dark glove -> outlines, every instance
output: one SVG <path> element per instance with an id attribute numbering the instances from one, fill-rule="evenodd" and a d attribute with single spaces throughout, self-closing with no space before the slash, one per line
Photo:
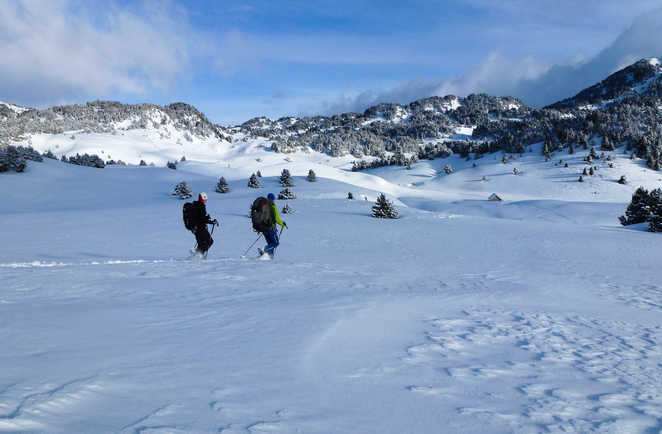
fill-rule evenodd
<path id="1" fill-rule="evenodd" d="M 283 225 L 286 229 L 287 227 L 287 226 L 286 222 L 283 221 Z"/>
<path id="2" fill-rule="evenodd" d="M 215 219 L 212 221 L 212 224 L 216 225 L 214 226 L 219 226 L 219 223 L 217 219 Z"/>

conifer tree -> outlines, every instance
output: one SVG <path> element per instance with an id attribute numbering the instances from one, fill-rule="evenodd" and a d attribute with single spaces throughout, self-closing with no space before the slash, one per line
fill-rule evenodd
<path id="1" fill-rule="evenodd" d="M 219 193 L 228 193 L 230 190 L 229 186 L 224 177 L 221 177 L 218 182 L 215 190 Z"/>
<path id="2" fill-rule="evenodd" d="M 294 212 L 292 208 L 286 203 L 284 207 L 282 209 L 281 213 L 284 214 L 291 214 Z"/>
<path id="3" fill-rule="evenodd" d="M 620 184 L 624 185 L 627 184 L 626 176 L 624 175 L 622 175 L 617 182 Z"/>
<path id="4" fill-rule="evenodd" d="M 348 194 L 347 199 L 349 200 L 353 200 L 354 198 L 353 194 L 350 192 L 348 192 Z"/>
<path id="5" fill-rule="evenodd" d="M 316 176 L 315 172 L 311 169 L 310 169 L 307 176 L 307 181 L 312 182 L 316 182 Z"/>
<path id="6" fill-rule="evenodd" d="M 624 216 L 618 217 L 622 225 L 628 225 L 646 222 L 650 220 L 651 216 L 651 198 L 649 192 L 644 187 L 639 187 L 635 192 L 632 197 L 631 203 L 628 206 Z"/>
<path id="7" fill-rule="evenodd" d="M 176 185 L 172 193 L 170 194 L 177 196 L 181 199 L 187 199 L 192 197 L 192 190 L 184 180 Z"/>
<path id="8" fill-rule="evenodd" d="M 296 199 L 296 196 L 289 188 L 285 188 L 285 189 L 279 192 L 278 197 L 279 200 L 291 200 Z"/>
<path id="9" fill-rule="evenodd" d="M 393 204 L 387 199 L 382 192 L 378 197 L 376 202 L 372 209 L 372 216 L 378 218 L 383 218 L 394 219 L 398 217 L 398 213 Z"/>
<path id="10" fill-rule="evenodd" d="M 444 172 L 448 175 L 454 172 L 453 171 L 451 164 L 446 164 L 445 169 L 444 167 Z"/>
<path id="11" fill-rule="evenodd" d="M 580 182 L 584 182 L 583 178 L 580 174 L 578 181 L 578 182 L 582 183 Z"/>
<path id="12" fill-rule="evenodd" d="M 259 178 L 263 177 L 262 176 L 261 172 L 259 170 L 256 172 L 256 176 Z"/>
<path id="13" fill-rule="evenodd" d="M 280 177 L 280 181 L 281 185 L 285 187 L 289 187 L 294 186 L 294 183 L 291 177 L 291 175 L 288 169 L 283 169 L 283 170 Z"/>
<path id="14" fill-rule="evenodd" d="M 249 189 L 250 188 L 261 188 L 261 185 L 255 173 L 254 174 L 253 173 L 249 179 L 248 184 Z"/>

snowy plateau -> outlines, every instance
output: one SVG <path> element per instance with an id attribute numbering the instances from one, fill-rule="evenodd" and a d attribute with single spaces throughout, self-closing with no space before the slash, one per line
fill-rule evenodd
<path id="1" fill-rule="evenodd" d="M 618 221 L 637 185 L 660 186 L 660 174 L 614 150 L 612 168 L 601 162 L 595 175 L 576 183 L 587 151 L 554 155 L 554 161 L 544 162 L 539 146 L 503 165 L 500 154 L 487 154 L 474 162 L 455 157 L 417 162 L 410 170 L 396 166 L 351 173 L 350 160 L 312 152 L 274 153 L 259 139 L 227 143 L 214 158 L 204 152 L 171 170 L 163 167 L 109 166 L 102 170 L 49 160 L 29 163 L 26 172 L 0 175 L 0 278 L 0 432 L 314 432 L 400 433 L 443 432 L 658 432 L 662 427 L 662 288 L 659 282 L 661 235 L 621 226 Z M 288 201 L 295 213 L 281 216 L 288 224 L 273 262 L 241 256 L 256 237 L 246 213 L 255 196 L 279 191 L 278 176 L 285 167 L 294 175 L 297 199 Z M 188 251 L 195 241 L 182 225 L 180 201 L 169 193 L 182 180 L 209 194 L 208 211 L 222 222 L 207 260 L 188 260 Z M 398 220 L 370 218 L 371 206 L 379 192 L 385 192 L 401 213 Z M 128 141 L 93 135 L 76 140 L 96 141 L 119 156 Z M 219 176 L 225 176 L 232 191 L 225 195 L 212 192 Z M 263 188 L 247 189 L 247 177 L 259 169 Z M 146 153 L 153 145 L 134 136 L 130 149 Z M 317 173 L 317 182 L 305 181 L 309 168 Z M 630 182 L 624 186 L 615 181 L 624 173 Z M 442 169 L 447 163 L 455 169 L 449 176 Z M 486 201 L 495 192 L 503 202 Z"/>
<path id="2" fill-rule="evenodd" d="M 353 172 L 351 152 L 337 157 L 292 143 L 292 152 L 277 152 L 270 137 L 258 135 L 260 118 L 246 128 L 219 129 L 194 117 L 186 107 L 174 105 L 159 113 L 150 106 L 136 118 L 116 116 L 116 124 L 64 131 L 68 107 L 41 113 L 2 103 L 12 142 L 60 156 L 88 153 L 131 163 L 92 168 L 45 158 L 43 162 L 29 161 L 24 173 L 0 172 L 0 432 L 97 433 L 535 433 L 542 432 L 657 433 L 662 431 L 662 236 L 639 225 L 621 226 L 619 220 L 637 187 L 662 187 L 662 172 L 654 170 L 661 155 L 647 142 L 651 165 L 614 139 L 604 156 L 592 160 L 593 173 L 577 183 L 590 150 L 562 145 L 544 151 L 542 140 L 522 150 L 458 154 Z M 294 213 L 280 215 L 288 223 L 273 260 L 257 260 L 257 249 L 265 244 L 252 229 L 248 213 L 253 199 L 283 190 L 278 179 L 284 168 L 293 174 L 295 199 L 275 201 L 281 210 L 287 203 Z M 182 201 L 170 193 L 181 180 L 209 196 L 207 211 L 220 221 L 207 259 L 188 257 L 195 240 L 182 223 Z M 342 120 L 376 128 L 390 118 L 403 132 L 421 112 L 440 117 L 462 108 L 457 99 L 447 98 L 410 113 L 391 106 L 374 110 L 374 115 Z M 653 97 L 629 91 L 635 86 L 624 72 L 559 105 L 619 105 L 623 87 L 631 101 Z M 509 128 L 540 120 L 512 101 L 494 100 L 509 105 L 494 115 Z M 398 219 L 371 218 L 371 208 L 381 192 L 397 207 Z M 472 143 L 475 127 L 457 122 L 439 130 L 449 139 Z M 554 122 L 571 122 L 580 132 L 582 111 L 574 108 L 565 112 L 545 111 Z M 657 62 L 637 63 L 643 81 L 658 80 Z M 247 188 L 248 178 L 259 169 L 261 189 Z M 229 194 L 213 191 L 221 175 L 229 182 Z M 486 114 L 483 132 L 498 132 Z M 163 166 L 186 155 L 174 171 Z M 52 123 L 53 131 L 45 131 L 40 116 Z M 316 183 L 306 180 L 310 168 L 316 173 Z M 96 114 L 99 103 L 85 109 Z M 650 86 L 655 96 L 662 85 Z M 191 135 L 182 125 L 198 129 Z M 494 193 L 503 201 L 487 200 Z"/>

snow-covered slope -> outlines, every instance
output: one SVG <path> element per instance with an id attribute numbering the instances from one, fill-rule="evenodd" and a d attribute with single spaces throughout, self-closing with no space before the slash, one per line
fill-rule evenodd
<path id="1" fill-rule="evenodd" d="M 641 60 L 609 76 L 602 81 L 582 91 L 573 97 L 550 105 L 550 108 L 561 109 L 577 106 L 595 109 L 615 102 L 619 102 L 630 96 L 654 96 L 659 97 L 662 90 L 662 62 L 656 57 Z"/>
<path id="2" fill-rule="evenodd" d="M 14 112 L 15 113 L 19 114 L 29 110 L 31 109 L 29 108 L 7 103 L 2 101 L 0 101 L 0 106 L 6 107 L 8 109 Z"/>
<path id="3" fill-rule="evenodd" d="M 222 148 L 220 162 L 191 145 L 177 171 L 159 167 L 111 166 L 99 170 L 47 160 L 29 164 L 25 174 L 0 174 L 0 343 L 0 432 L 305 432 L 426 433 L 449 432 L 654 432 L 662 419 L 662 289 L 658 283 L 661 236 L 621 227 L 617 220 L 636 185 L 660 186 L 659 174 L 615 151 L 612 170 L 603 159 L 594 163 L 600 169 L 583 183 L 576 182 L 586 152 L 555 154 L 550 162 L 542 161 L 539 148 L 503 165 L 500 155 L 490 154 L 474 162 L 453 157 L 416 163 L 410 171 L 396 166 L 356 173 L 347 170 L 351 158 L 337 159 L 315 152 L 284 155 L 268 151 L 256 138 Z M 281 190 L 276 177 L 284 167 L 294 174 L 297 199 L 288 202 L 296 213 L 282 216 L 288 224 L 273 262 L 240 257 L 256 237 L 246 213 L 255 196 Z M 168 194 L 181 179 L 210 195 L 208 211 L 222 222 L 207 261 L 186 259 L 194 240 L 181 224 L 181 201 Z M 370 218 L 372 200 L 382 191 L 396 202 L 402 217 L 396 221 Z M 99 137 L 119 152 L 131 152 L 130 138 L 146 153 L 147 140 L 130 136 Z M 247 175 L 261 170 L 263 189 L 247 189 Z M 223 195 L 212 192 L 219 175 L 229 180 L 231 193 Z M 310 184 L 304 177 L 312 167 L 319 181 Z M 625 173 L 632 183 L 623 187 L 614 180 Z M 494 191 L 505 200 L 499 203 L 485 200 Z M 452 175 L 438 174 L 447 163 L 454 167 Z M 344 199 L 350 190 L 358 200 Z"/>

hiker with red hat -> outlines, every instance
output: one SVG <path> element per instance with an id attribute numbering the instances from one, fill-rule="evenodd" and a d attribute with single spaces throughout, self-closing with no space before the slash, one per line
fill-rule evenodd
<path id="1" fill-rule="evenodd" d="M 206 257 L 207 252 L 213 243 L 213 240 L 207 228 L 207 224 L 219 225 L 218 220 L 212 219 L 207 213 L 206 208 L 207 196 L 205 192 L 199 193 L 198 200 L 191 203 L 186 204 L 184 210 L 184 219 L 186 227 L 193 232 L 196 238 L 197 244 L 195 252 Z"/>

